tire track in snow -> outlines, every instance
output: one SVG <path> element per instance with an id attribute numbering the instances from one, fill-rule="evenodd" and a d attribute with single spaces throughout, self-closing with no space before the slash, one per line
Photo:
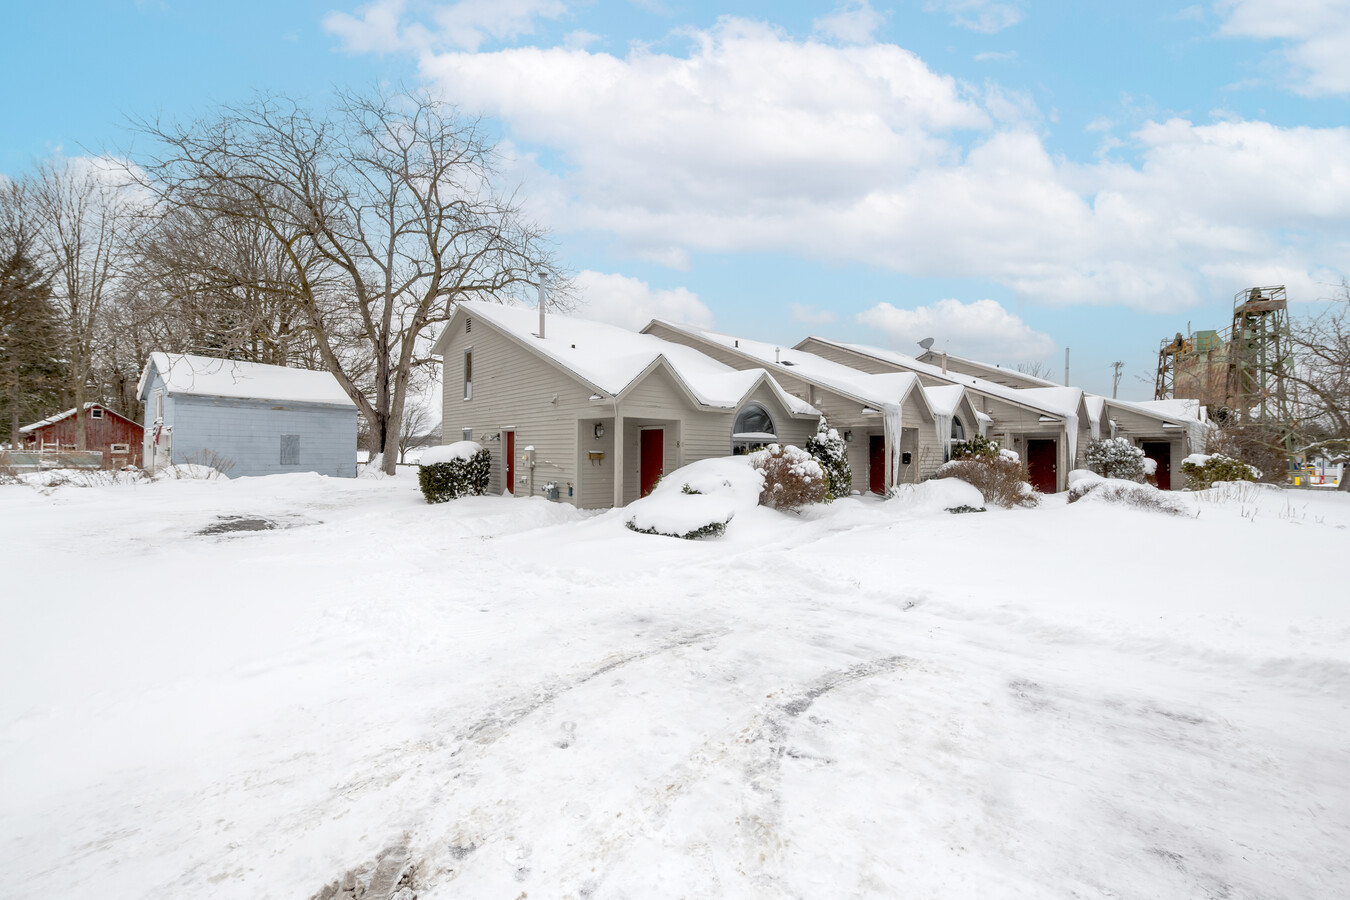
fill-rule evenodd
<path id="1" fill-rule="evenodd" d="M 452 771 L 470 766 L 468 750 L 483 750 L 509 734 L 522 721 L 553 703 L 564 695 L 618 669 L 692 645 L 723 637 L 727 629 L 691 632 L 644 650 L 610 654 L 594 667 L 568 678 L 555 679 L 527 693 L 516 695 L 496 704 L 456 735 L 450 772 L 440 772 L 440 776 L 459 777 Z M 385 776 L 345 785 L 335 791 L 334 795 L 350 799 L 373 788 L 384 788 L 402 778 L 404 773 L 418 766 L 408 756 L 409 750 L 422 752 L 443 749 L 423 741 L 379 753 L 381 768 L 389 768 L 385 760 L 397 756 L 402 764 Z M 466 857 L 479 847 L 475 844 L 462 847 L 459 843 L 431 840 L 427 846 L 448 846 L 456 860 Z M 412 868 L 415 873 L 421 865 L 428 871 L 436 871 L 425 858 Z M 402 847 L 410 844 L 409 835 L 403 834 Z M 312 809 L 303 814 L 307 817 L 313 814 Z M 364 867 L 376 866 L 377 860 Z"/>
<path id="2" fill-rule="evenodd" d="M 865 680 L 893 673 L 914 664 L 913 658 L 894 654 L 831 671 L 789 694 L 786 699 L 754 714 L 749 723 L 736 729 L 726 729 L 706 740 L 683 761 L 654 780 L 655 785 L 637 796 L 631 806 L 633 812 L 646 813 L 646 822 L 637 823 L 638 816 L 627 816 L 628 824 L 611 826 L 608 834 L 599 835 L 572 863 L 573 873 L 587 872 L 585 879 L 572 876 L 579 896 L 591 897 L 620 863 L 626 849 L 642 835 L 660 830 L 674 803 L 698 784 L 733 766 L 741 772 L 751 797 L 756 799 L 738 819 L 745 837 L 741 875 L 789 894 L 774 875 L 762 871 L 765 863 L 777 856 L 783 844 L 776 834 L 780 796 L 777 785 L 782 758 L 790 753 L 788 746 L 792 725 L 823 696 Z M 708 873 L 710 881 L 722 886 L 708 845 L 701 844 L 691 847 Z"/>

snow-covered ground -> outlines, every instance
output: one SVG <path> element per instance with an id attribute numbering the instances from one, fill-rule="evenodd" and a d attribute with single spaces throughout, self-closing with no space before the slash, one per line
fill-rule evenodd
<path id="1" fill-rule="evenodd" d="M 1243 487 L 1185 500 L 1197 518 L 1052 497 L 1040 509 L 948 515 L 929 503 L 849 499 L 796 516 L 757 508 L 737 513 L 724 538 L 696 543 L 627 531 L 621 511 L 591 516 L 545 502 L 482 498 L 426 506 L 412 476 L 352 481 L 299 476 L 90 487 L 0 487 L 0 895 L 9 898 L 308 898 L 353 869 L 398 876 L 425 898 L 884 897 L 1330 898 L 1346 896 L 1350 873 L 1350 595 L 1345 572 L 1350 496 Z M 252 518 L 284 528 L 199 534 Z"/>

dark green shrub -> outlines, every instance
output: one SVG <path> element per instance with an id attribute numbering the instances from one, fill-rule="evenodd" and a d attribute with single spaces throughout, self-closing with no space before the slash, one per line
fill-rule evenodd
<path id="1" fill-rule="evenodd" d="M 723 521 L 714 521 L 685 533 L 676 534 L 671 532 L 660 531 L 656 527 L 644 528 L 637 527 L 631 520 L 625 523 L 628 529 L 641 534 L 661 535 L 680 538 L 688 540 L 694 540 L 709 537 L 718 537 L 725 533 L 727 522 Z M 689 493 L 700 493 L 695 490 Z"/>
<path id="2" fill-rule="evenodd" d="M 1245 462 L 1222 455 L 1216 454 L 1205 459 L 1203 463 L 1198 464 L 1189 458 L 1182 463 L 1182 471 L 1187 479 L 1188 488 L 1192 490 L 1205 490 L 1218 482 L 1241 481 L 1253 482 L 1258 480 L 1259 472 Z"/>
<path id="3" fill-rule="evenodd" d="M 807 439 L 804 449 L 818 462 L 826 477 L 828 485 L 824 500 L 828 502 L 839 497 L 847 497 L 851 492 L 851 469 L 848 461 L 847 446 L 837 430 L 829 427 L 823 416 L 818 423 L 817 433 Z"/>
<path id="4" fill-rule="evenodd" d="M 460 458 L 418 466 L 419 485 L 428 503 L 439 503 L 465 496 L 480 496 L 486 494 L 490 474 L 491 456 L 485 447 L 467 458 Z"/>
<path id="5" fill-rule="evenodd" d="M 979 435 L 975 435 L 966 440 L 954 442 L 951 447 L 951 460 L 974 459 L 993 459 L 998 457 L 1000 448 L 998 442 Z"/>

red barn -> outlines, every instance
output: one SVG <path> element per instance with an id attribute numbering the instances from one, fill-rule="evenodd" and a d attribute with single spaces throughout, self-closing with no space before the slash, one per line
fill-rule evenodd
<path id="1" fill-rule="evenodd" d="M 85 421 L 87 450 L 102 452 L 104 468 L 118 468 L 128 465 L 141 466 L 142 460 L 143 426 L 98 403 L 86 403 L 82 414 Z M 71 409 L 41 421 L 20 428 L 23 444 L 22 449 L 27 451 L 56 453 L 74 451 L 76 444 L 76 409 Z"/>

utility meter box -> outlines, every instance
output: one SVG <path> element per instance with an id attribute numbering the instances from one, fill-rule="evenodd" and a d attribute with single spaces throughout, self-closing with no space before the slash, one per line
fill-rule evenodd
<path id="1" fill-rule="evenodd" d="M 550 482 L 544 486 L 544 495 L 547 500 L 552 501 L 558 501 L 560 498 L 560 492 L 559 487 L 556 483 Z"/>

